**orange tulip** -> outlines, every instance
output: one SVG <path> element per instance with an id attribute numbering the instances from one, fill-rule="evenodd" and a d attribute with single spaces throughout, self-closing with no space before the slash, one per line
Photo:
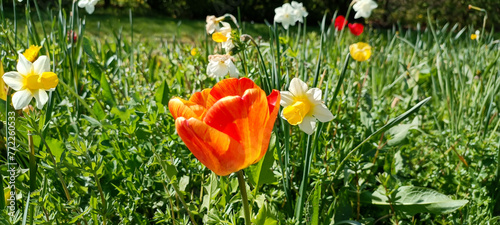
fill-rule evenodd
<path id="1" fill-rule="evenodd" d="M 280 92 L 274 89 L 269 96 L 251 80 L 247 78 L 229 78 L 221 81 L 212 88 L 197 92 L 187 101 L 176 97 L 169 100 L 169 109 L 175 120 L 177 132 L 188 148 L 199 161 L 218 175 L 225 176 L 238 171 L 258 162 L 265 154 L 269 144 L 271 133 L 279 110 Z"/>

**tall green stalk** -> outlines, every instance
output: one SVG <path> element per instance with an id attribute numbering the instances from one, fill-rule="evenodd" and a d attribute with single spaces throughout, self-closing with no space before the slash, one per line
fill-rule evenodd
<path id="1" fill-rule="evenodd" d="M 250 225 L 251 223 L 250 216 L 250 212 L 249 207 L 247 194 L 246 190 L 246 186 L 244 178 L 243 171 L 241 170 L 237 172 L 239 186 L 242 199 L 242 203 L 244 212 L 245 222 L 246 225 Z"/>

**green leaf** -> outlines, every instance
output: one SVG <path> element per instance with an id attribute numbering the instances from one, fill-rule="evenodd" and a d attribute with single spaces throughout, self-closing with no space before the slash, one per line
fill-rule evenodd
<path id="1" fill-rule="evenodd" d="M 116 101 L 114 97 L 114 95 L 107 80 L 105 73 L 102 73 L 101 76 L 100 80 L 100 84 L 102 89 L 102 92 L 104 99 L 108 105 L 115 106 L 116 106 Z"/>
<path id="2" fill-rule="evenodd" d="M 263 159 L 261 159 L 258 163 L 253 165 L 249 167 L 249 173 L 247 173 L 249 177 L 249 181 L 256 187 L 254 190 L 254 194 L 257 192 L 258 188 L 264 184 L 268 184 L 271 183 L 276 182 L 276 178 L 274 177 L 274 173 L 270 170 L 275 160 L 273 154 L 273 152 L 268 150 L 265 155 Z M 274 144 L 277 136 L 273 135 L 270 140 L 271 145 L 269 149 L 274 149 Z"/>
<path id="3" fill-rule="evenodd" d="M 441 214 L 450 213 L 462 207 L 469 202 L 466 200 L 454 200 L 445 195 L 438 192 L 432 189 L 420 187 L 408 186 L 401 186 L 391 194 L 391 205 L 397 210 L 402 212 L 407 215 L 412 216 L 418 213 L 426 213 Z M 382 186 L 370 196 L 372 204 L 388 206 L 390 205 L 389 201 L 385 194 L 385 190 Z"/>
<path id="4" fill-rule="evenodd" d="M 102 71 L 99 66 L 96 62 L 90 62 L 87 64 L 89 69 L 90 73 L 91 76 L 94 80 L 99 81 L 101 80 L 102 72 Z"/>
<path id="5" fill-rule="evenodd" d="M 251 222 L 256 225 L 274 225 L 278 223 L 279 222 L 275 219 L 275 215 L 268 209 L 267 204 L 264 204 L 263 207 L 261 207 L 258 213 L 256 218 Z"/>
<path id="6" fill-rule="evenodd" d="M 83 114 L 82 117 L 89 122 L 92 126 L 101 127 L 102 125 L 99 121 L 93 118 Z"/>
<path id="7" fill-rule="evenodd" d="M 61 156 L 64 151 L 64 143 L 61 141 L 56 139 L 52 139 L 48 138 L 47 140 L 46 138 L 47 145 L 49 146 L 51 151 L 55 158 L 57 163 L 59 163 L 61 158 Z"/>
<path id="8" fill-rule="evenodd" d="M 319 208 L 321 197 L 321 181 L 317 182 L 319 183 L 316 183 L 312 198 L 313 212 L 311 220 L 311 224 L 313 225 L 317 225 L 319 222 Z"/>
<path id="9" fill-rule="evenodd" d="M 181 191 L 185 191 L 186 188 L 189 183 L 190 179 L 190 177 L 185 175 L 183 176 L 182 176 L 179 182 L 179 188 Z"/>
<path id="10" fill-rule="evenodd" d="M 167 105 L 169 100 L 169 93 L 170 91 L 168 85 L 166 81 L 163 81 L 159 88 L 157 90 L 155 96 L 155 101 L 162 104 L 163 105 Z"/>
<path id="11" fill-rule="evenodd" d="M 387 144 L 390 146 L 393 146 L 398 144 L 402 142 L 406 137 L 411 129 L 417 129 L 418 127 L 419 122 L 418 115 L 412 122 L 411 124 L 401 124 L 393 127 L 388 130 L 387 132 L 392 138 L 388 140 Z"/>
<path id="12" fill-rule="evenodd" d="M 84 37 L 83 42 L 83 49 L 86 54 L 95 62 L 97 62 L 96 58 L 92 50 L 92 42 L 86 37 Z"/>

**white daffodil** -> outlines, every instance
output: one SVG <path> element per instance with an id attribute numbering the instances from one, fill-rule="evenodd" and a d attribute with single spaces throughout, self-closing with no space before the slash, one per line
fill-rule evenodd
<path id="1" fill-rule="evenodd" d="M 225 22 L 219 22 L 224 26 L 212 34 L 212 38 L 215 42 L 220 43 L 221 43 L 223 49 L 224 48 L 227 54 L 228 53 L 229 53 L 234 46 L 231 36 L 232 34 L 232 30 L 230 24 Z"/>
<path id="2" fill-rule="evenodd" d="M 207 72 L 208 76 L 213 77 L 223 77 L 227 75 L 228 74 L 232 77 L 238 77 L 239 73 L 234 63 L 233 64 L 234 58 L 229 55 L 225 54 L 227 55 L 210 55 L 209 58 L 209 63 L 207 67 Z"/>
<path id="3" fill-rule="evenodd" d="M 34 96 L 36 100 L 36 104 L 39 109 L 42 109 L 44 105 L 48 100 L 48 96 L 46 91 L 54 91 L 59 81 L 57 75 L 50 71 L 50 59 L 46 56 L 40 56 L 33 64 L 29 61 L 20 53 L 16 71 L 8 72 L 3 75 L 3 80 L 8 86 L 16 91 L 12 97 L 12 102 L 15 109 L 22 109 L 28 105 Z"/>
<path id="4" fill-rule="evenodd" d="M 286 29 L 288 29 L 290 25 L 294 26 L 297 20 L 297 16 L 294 11 L 294 9 L 289 3 L 285 3 L 282 7 L 279 7 L 275 9 L 275 14 L 274 21 L 278 23 L 282 23 L 283 27 Z"/>
<path id="5" fill-rule="evenodd" d="M 78 2 L 78 6 L 81 8 L 86 8 L 84 9 L 88 12 L 87 13 L 91 14 L 93 13 L 95 9 L 95 5 L 97 4 L 98 0 L 81 0 Z"/>
<path id="6" fill-rule="evenodd" d="M 303 5 L 303 3 L 299 3 L 295 1 L 292 1 L 291 4 L 292 8 L 293 7 L 296 18 L 296 20 L 302 23 L 303 23 L 303 18 L 307 17 L 308 15 L 308 13 L 306 9 Z"/>
<path id="7" fill-rule="evenodd" d="M 354 18 L 357 19 L 361 17 L 368 18 L 371 14 L 372 10 L 378 7 L 377 3 L 372 0 L 357 0 L 355 4 L 354 3 L 353 8 L 356 12 L 356 13 Z"/>
<path id="8" fill-rule="evenodd" d="M 220 27 L 219 23 L 225 18 L 223 17 L 215 17 L 214 15 L 210 15 L 206 17 L 206 30 L 207 34 L 211 34 L 217 31 L 219 31 Z"/>
<path id="9" fill-rule="evenodd" d="M 289 91 L 281 91 L 281 99 L 280 103 L 284 108 L 282 112 L 282 117 L 288 121 L 292 125 L 298 125 L 301 130 L 310 135 L 313 133 L 316 125 L 316 119 L 323 123 L 331 120 L 334 118 L 332 114 L 322 101 L 322 91 L 318 88 L 313 88 L 309 89 L 306 83 L 297 78 L 293 78 L 291 82 L 290 81 Z"/>

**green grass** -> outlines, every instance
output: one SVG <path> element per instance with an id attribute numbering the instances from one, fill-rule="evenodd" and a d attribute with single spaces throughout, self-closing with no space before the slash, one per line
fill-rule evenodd
<path id="1" fill-rule="evenodd" d="M 500 150 L 500 109 L 499 44 L 490 32 L 482 33 L 478 41 L 469 40 L 476 28 L 434 23 L 434 18 L 429 18 L 428 28 L 380 30 L 368 28 L 358 38 L 345 31 L 341 35 L 326 21 L 318 28 L 292 26 L 288 33 L 281 26 L 245 25 L 241 31 L 254 37 L 258 48 L 252 42 L 243 42 L 244 50 L 236 55 L 239 72 L 253 80 L 269 94 L 273 88 L 285 92 L 292 78 L 299 77 L 310 86 L 322 89 L 324 101 L 335 117 L 332 121 L 318 124 L 315 134 L 309 136 L 279 116 L 274 129 L 269 150 L 262 161 L 245 170 L 252 221 L 256 224 L 337 224 L 497 224 L 500 220 Z M 0 29 L 0 58 L 6 72 L 16 70 L 17 54 L 29 44 L 39 44 L 44 40 L 41 54 L 50 56 L 52 69 L 61 80 L 47 106 L 28 115 L 16 110 L 15 136 L 18 149 L 15 158 L 18 176 L 14 182 L 17 188 L 16 217 L 9 217 L 9 209 L 0 203 L 0 224 L 22 224 L 23 216 L 29 224 L 194 224 L 244 224 L 242 200 L 235 174 L 219 177 L 202 165 L 186 147 L 175 131 L 175 122 L 167 107 L 169 99 L 176 96 L 186 99 L 195 92 L 215 85 L 218 80 L 206 76 L 207 56 L 214 53 L 216 45 L 205 33 L 203 21 L 183 21 L 161 18 L 133 17 L 133 33 L 127 16 L 88 15 L 81 10 L 73 25 L 68 12 L 61 12 L 62 18 L 51 17 L 59 12 L 40 12 L 45 26 L 35 22 L 33 29 L 26 26 L 26 15 L 18 13 L 16 22 L 12 13 L 1 12 L 6 19 Z M 360 41 L 369 42 L 373 53 L 367 62 L 355 62 L 348 54 L 349 45 Z M 8 185 L 6 149 L 1 148 L 0 171 L 4 187 Z M 69 28 L 81 32 L 75 44 L 65 37 Z M 3 122 L 14 109 L 1 100 Z M 37 11 L 33 8 L 27 20 L 39 21 Z M 33 148 L 29 147 L 28 131 L 33 134 Z M 191 55 L 192 46 L 199 48 L 199 54 Z M 0 133 L 9 141 L 4 125 Z M 17 34 L 13 28 L 14 22 L 18 24 Z M 85 30 L 81 23 L 85 17 Z"/>

